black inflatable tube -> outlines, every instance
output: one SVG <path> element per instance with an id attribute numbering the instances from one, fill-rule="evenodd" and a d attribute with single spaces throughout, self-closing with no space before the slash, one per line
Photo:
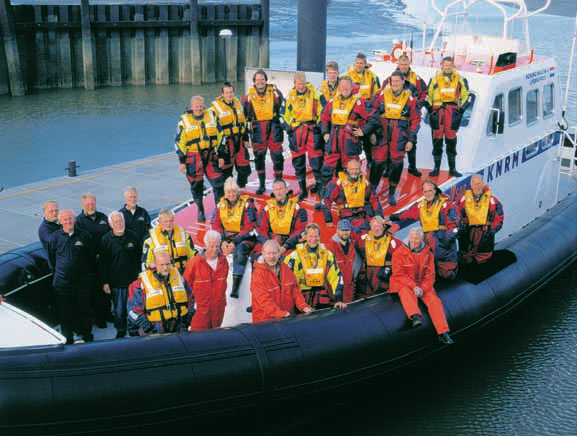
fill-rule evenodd
<path id="1" fill-rule="evenodd" d="M 427 315 L 422 328 L 411 330 L 397 298 L 385 295 L 350 305 L 343 313 L 326 311 L 282 321 L 243 325 L 214 331 L 114 340 L 74 346 L 64 346 L 25 353 L 0 352 L 0 434 L 51 434 L 112 428 L 145 423 L 220 413 L 231 409 L 296 397 L 320 390 L 332 388 L 389 372 L 444 349 L 434 338 L 434 329 Z M 437 287 L 444 304 L 454 338 L 459 341 L 510 310 L 550 280 L 577 257 L 577 228 L 571 224 L 577 214 L 577 200 L 573 195 L 499 245 L 516 254 L 517 261 L 477 285 L 459 279 L 451 284 Z"/>

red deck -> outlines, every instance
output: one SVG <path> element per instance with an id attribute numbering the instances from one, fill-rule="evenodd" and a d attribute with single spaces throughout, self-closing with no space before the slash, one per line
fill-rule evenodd
<path id="1" fill-rule="evenodd" d="M 382 206 L 384 215 L 389 215 L 407 206 L 422 196 L 421 183 L 425 180 L 430 169 L 421 169 L 423 176 L 418 178 L 408 174 L 405 168 L 397 192 L 397 205 L 393 207 L 389 206 L 387 198 L 388 190 L 388 181 L 384 178 L 376 191 Z M 204 246 L 204 234 L 210 227 L 210 220 L 214 206 L 213 195 L 209 194 L 204 200 L 207 219 L 207 223 L 198 223 L 196 219 L 197 209 L 194 204 L 184 208 L 176 213 L 176 223 L 182 225 L 193 238 L 195 245 Z M 321 241 L 326 242 L 336 233 L 337 214 L 336 208 L 331 209 L 334 222 L 330 224 L 325 223 L 322 212 L 314 210 L 313 205 L 318 202 L 318 195 L 309 194 L 309 198 L 299 203 L 307 212 L 310 221 L 318 224 L 321 228 Z M 267 192 L 263 195 L 253 194 L 258 187 L 255 171 L 252 173 L 247 186 L 242 192 L 254 197 L 259 210 L 270 197 L 273 178 L 271 164 L 267 168 Z M 285 160 L 285 167 L 284 178 L 294 193 L 298 195 L 299 189 L 290 160 Z M 447 171 L 441 171 L 440 176 L 432 178 L 439 186 L 450 178 Z M 310 170 L 307 177 L 308 187 L 314 186 L 314 179 Z"/>

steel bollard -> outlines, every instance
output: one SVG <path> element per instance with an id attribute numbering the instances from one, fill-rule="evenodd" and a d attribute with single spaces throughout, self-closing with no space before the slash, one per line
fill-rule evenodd
<path id="1" fill-rule="evenodd" d="M 77 175 L 77 168 L 79 168 L 75 160 L 70 160 L 72 161 L 68 161 L 68 165 L 66 169 L 65 167 L 65 171 L 69 177 L 76 177 Z"/>

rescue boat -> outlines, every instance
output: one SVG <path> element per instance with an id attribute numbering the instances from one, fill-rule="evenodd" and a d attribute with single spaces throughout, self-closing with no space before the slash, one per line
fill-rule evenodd
<path id="1" fill-rule="evenodd" d="M 68 347 L 57 333 L 45 334 L 50 328 L 4 303 L 2 311 L 10 312 L 10 323 L 25 322 L 13 331 L 41 329 L 43 336 L 20 343 L 0 343 L 0 432 L 8 434 L 63 434 L 113 430 L 221 413 L 236 409 L 270 404 L 380 376 L 444 350 L 446 346 L 436 340 L 430 318 L 425 316 L 423 327 L 412 330 L 397 299 L 385 294 L 354 302 L 343 311 L 324 310 L 283 320 L 252 324 L 248 313 L 250 268 L 246 271 L 238 299 L 229 299 L 223 329 L 102 341 Z M 463 177 L 450 177 L 445 167 L 435 181 L 454 201 L 468 188 L 471 176 L 480 172 L 504 205 L 506 217 L 492 261 L 472 274 L 460 274 L 451 283 L 437 283 L 436 290 L 442 299 L 455 345 L 512 310 L 577 259 L 577 226 L 571 225 L 577 215 L 577 181 L 575 139 L 567 125 L 555 59 L 537 55 L 527 40 L 509 38 L 506 23 L 519 19 L 527 26 L 529 17 L 546 9 L 529 12 L 523 0 L 487 0 L 502 13 L 505 25 L 502 36 L 462 35 L 443 37 L 443 26 L 449 17 L 466 13 L 473 2 L 456 0 L 443 10 L 432 2 L 441 19 L 430 44 L 415 50 L 410 43 L 397 43 L 391 51 L 375 51 L 371 66 L 382 80 L 395 69 L 398 55 L 408 54 L 416 71 L 427 81 L 434 74 L 443 55 L 454 56 L 457 69 L 468 81 L 476 102 L 465 112 L 459 136 L 457 165 Z M 39 243 L 0 255 L 0 293 L 10 296 L 10 303 L 49 322 L 46 300 L 51 276 Z M 421 198 L 421 179 L 404 172 L 397 206 L 388 205 L 385 180 L 379 189 L 385 215 L 405 210 Z M 196 206 L 190 200 L 175 208 L 177 222 L 189 231 L 199 246 L 209 225 L 196 223 Z M 431 132 L 425 118 L 420 131 L 417 161 L 424 174 L 431 170 Z M 312 207 L 317 199 L 313 197 L 302 202 L 311 220 L 321 224 L 323 239 L 328 240 L 335 232 Z M 287 171 L 285 178 L 296 191 L 296 179 Z M 272 77 L 293 77 L 285 72 L 270 72 Z M 259 207 L 269 197 L 254 195 Z M 409 228 L 405 226 L 396 235 L 403 240 Z M 210 215 L 212 196 L 207 196 L 205 205 Z M 512 14 L 502 4 L 518 7 Z M 250 192 L 256 188 L 256 179 L 249 184 Z"/>

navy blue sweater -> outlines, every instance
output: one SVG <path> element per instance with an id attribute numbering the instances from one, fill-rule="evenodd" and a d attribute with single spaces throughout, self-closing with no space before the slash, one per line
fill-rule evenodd
<path id="1" fill-rule="evenodd" d="M 128 288 L 131 283 L 136 280 L 141 270 L 141 244 L 140 240 L 134 232 L 126 229 L 122 236 L 116 236 L 112 230 L 101 238 L 99 263 L 100 271 L 100 278 L 103 284 L 108 284 L 113 288 Z"/>
<path id="2" fill-rule="evenodd" d="M 94 243 L 89 233 L 80 229 L 75 229 L 71 236 L 60 229 L 55 231 L 49 241 L 47 250 L 50 264 L 54 271 L 53 284 L 56 287 L 75 288 L 84 288 L 92 286 L 94 273 L 96 265 L 96 259 Z"/>
<path id="3" fill-rule="evenodd" d="M 62 227 L 59 223 L 46 220 L 47 219 L 43 218 L 42 222 L 39 226 L 38 231 L 38 236 L 40 241 L 45 250 L 47 248 L 49 239 L 54 232 L 62 228 Z"/>
<path id="4" fill-rule="evenodd" d="M 108 223 L 108 217 L 103 213 L 96 211 L 93 218 L 90 217 L 84 214 L 83 210 L 76 218 L 75 227 L 86 231 L 92 236 L 96 252 L 99 250 L 101 238 L 112 229 L 111 228 Z"/>
<path id="5" fill-rule="evenodd" d="M 149 230 L 151 227 L 151 219 L 147 210 L 137 205 L 134 214 L 130 210 L 126 209 L 126 205 L 119 211 L 123 214 L 125 221 L 125 228 L 132 231 L 137 235 L 141 242 L 141 249 L 145 239 L 149 238 Z"/>

